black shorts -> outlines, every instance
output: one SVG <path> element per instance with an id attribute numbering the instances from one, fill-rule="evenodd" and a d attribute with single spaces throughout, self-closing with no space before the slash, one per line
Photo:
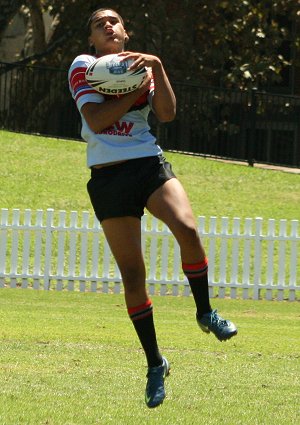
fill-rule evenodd
<path id="1" fill-rule="evenodd" d="M 171 165 L 161 156 L 155 156 L 129 160 L 122 163 L 91 170 L 91 178 L 87 185 L 88 192 L 96 215 L 100 222 L 105 219 L 115 217 L 132 216 L 141 218 L 148 199 L 151 194 L 168 180 L 175 177 Z"/>

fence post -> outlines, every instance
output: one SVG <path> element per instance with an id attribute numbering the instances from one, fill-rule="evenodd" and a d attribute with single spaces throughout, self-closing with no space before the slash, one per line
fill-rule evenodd
<path id="1" fill-rule="evenodd" d="M 254 162 L 255 162 L 254 156 L 255 148 L 254 148 L 256 136 L 256 124 L 257 102 L 257 97 L 256 95 L 257 91 L 254 87 L 251 91 L 250 103 L 250 131 L 248 147 L 248 165 L 250 166 L 254 166 Z"/>
<path id="2" fill-rule="evenodd" d="M 258 300 L 260 297 L 261 272 L 262 258 L 262 224 L 263 220 L 261 217 L 257 217 L 255 221 L 255 228 L 254 251 L 254 265 L 253 263 L 254 269 L 253 283 L 254 287 L 253 298 L 254 300 Z"/>
<path id="3" fill-rule="evenodd" d="M 51 266 L 52 244 L 52 229 L 54 210 L 52 209 L 47 209 L 46 223 L 45 248 L 45 263 L 44 268 L 45 266 L 44 275 L 44 290 L 49 290 L 50 288 L 50 278 Z"/>
<path id="4" fill-rule="evenodd" d="M 9 210 L 7 209 L 2 209 L 1 211 L 0 222 L 0 288 L 4 288 L 5 286 L 5 277 L 4 279 L 6 268 L 6 262 L 7 242 L 8 232 L 6 227 L 8 226 L 8 222 Z"/>

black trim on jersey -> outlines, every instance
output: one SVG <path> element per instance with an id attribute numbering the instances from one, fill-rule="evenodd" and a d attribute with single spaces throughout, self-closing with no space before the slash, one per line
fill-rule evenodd
<path id="1" fill-rule="evenodd" d="M 133 105 L 128 111 L 128 112 L 137 110 L 141 110 L 148 106 L 148 102 L 144 102 L 143 104 L 137 105 Z"/>

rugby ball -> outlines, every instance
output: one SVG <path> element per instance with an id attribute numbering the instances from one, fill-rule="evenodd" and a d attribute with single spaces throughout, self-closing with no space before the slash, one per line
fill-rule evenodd
<path id="1" fill-rule="evenodd" d="M 85 77 L 88 84 L 97 91 L 102 94 L 110 95 L 125 94 L 136 90 L 140 85 L 147 74 L 146 68 L 138 69 L 131 71 L 127 70 L 134 61 L 131 59 L 121 60 L 123 57 L 116 54 L 111 54 L 100 57 L 94 61 L 87 69 L 85 73 Z"/>

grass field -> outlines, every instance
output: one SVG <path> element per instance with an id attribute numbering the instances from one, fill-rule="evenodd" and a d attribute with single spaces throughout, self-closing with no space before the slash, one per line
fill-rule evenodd
<path id="1" fill-rule="evenodd" d="M 146 370 L 144 357 L 126 312 L 123 296 L 87 293 L 2 289 L 0 293 L 0 425 L 92 425 L 96 424 L 129 425 L 144 424 L 175 425 L 299 425 L 299 348 L 300 326 L 299 303 L 213 299 L 213 304 L 224 317 L 232 319 L 239 328 L 239 335 L 226 343 L 221 343 L 213 336 L 203 334 L 196 325 L 194 317 L 194 305 L 191 297 L 153 297 L 159 344 L 171 363 L 171 375 L 166 381 L 167 397 L 163 405 L 151 411 L 144 405 L 144 394 Z M 0 131 L 0 156 L 5 159 L 0 170 L 0 208 L 74 210 L 91 210 L 85 187 L 89 174 L 85 164 L 85 144 Z M 297 175 L 218 162 L 183 155 L 167 153 L 166 157 L 172 162 L 174 170 L 187 189 L 196 215 L 285 219 L 299 219 L 300 179 Z"/>
<path id="2" fill-rule="evenodd" d="M 295 425 L 299 423 L 297 408 L 299 393 L 299 306 L 295 303 L 282 302 L 213 300 L 216 307 L 239 326 L 239 335 L 227 343 L 220 343 L 215 337 L 202 333 L 196 325 L 194 318 L 194 306 L 191 298 L 181 297 L 153 297 L 158 337 L 161 348 L 171 363 L 171 375 L 166 381 L 167 397 L 163 405 L 151 411 L 144 405 L 144 393 L 146 368 L 144 358 L 127 315 L 122 295 L 66 293 L 8 289 L 0 291 L 1 328 L 0 361 L 0 423 L 4 425 L 28 424 L 69 425 L 89 425 L 100 424 L 129 425 L 144 424 L 177 425 Z"/>
<path id="3" fill-rule="evenodd" d="M 0 208 L 36 209 L 75 210 L 80 211 L 85 210 L 92 211 L 86 189 L 86 183 L 90 175 L 85 164 L 85 154 L 86 144 L 75 141 L 67 141 L 0 131 L 0 156 L 5 159 L 0 170 Z M 298 175 L 271 170 L 266 170 L 227 163 L 223 163 L 203 158 L 171 153 L 166 153 L 167 159 L 171 161 L 175 172 L 188 192 L 195 215 L 213 216 L 242 217 L 261 217 L 265 219 L 300 219 L 300 179 Z"/>

